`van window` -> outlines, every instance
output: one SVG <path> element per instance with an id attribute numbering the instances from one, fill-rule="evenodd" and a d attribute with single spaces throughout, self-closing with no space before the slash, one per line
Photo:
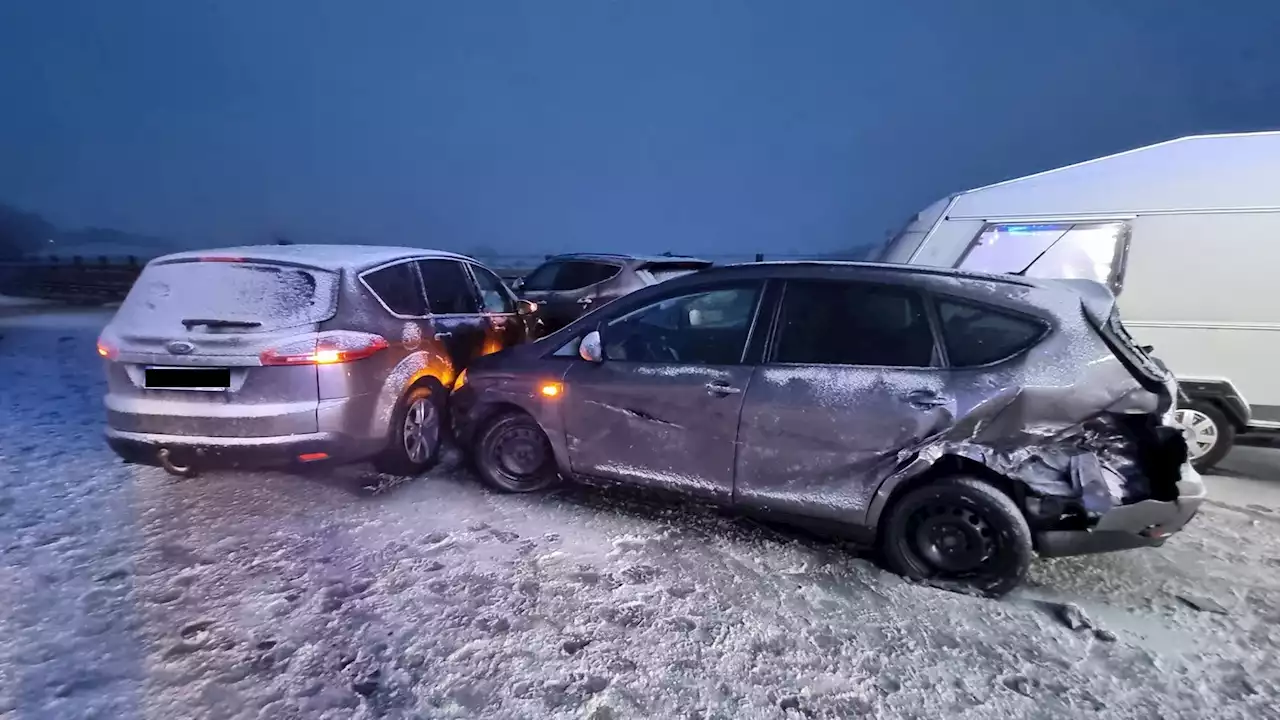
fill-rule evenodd
<path id="1" fill-rule="evenodd" d="M 125 326 L 145 332 L 173 333 L 185 331 L 182 321 L 196 319 L 253 322 L 253 327 L 236 327 L 234 332 L 263 332 L 320 322 L 331 317 L 336 309 L 338 274 L 322 270 L 248 261 L 243 262 L 175 261 L 148 264 L 134 284 L 117 313 L 117 320 Z"/>
<path id="2" fill-rule="evenodd" d="M 985 365 L 1009 358 L 1027 349 L 1044 334 L 1046 328 L 1041 323 L 988 308 L 941 299 L 937 305 L 950 365 L 954 367 L 971 367 Z"/>
<path id="3" fill-rule="evenodd" d="M 392 313 L 405 316 L 418 317 L 424 316 L 427 310 L 418 276 L 411 262 L 402 262 L 365 274 L 362 278 L 372 292 L 381 300 Z"/>
<path id="4" fill-rule="evenodd" d="M 1113 291 L 1119 292 L 1124 250 L 1128 241 L 1129 228 L 1128 223 L 1117 221 L 1100 223 L 1005 224 L 988 225 L 970 245 L 956 266 L 962 269 L 985 272 L 1013 274 L 1044 278 L 1089 279 L 1109 285 Z"/>

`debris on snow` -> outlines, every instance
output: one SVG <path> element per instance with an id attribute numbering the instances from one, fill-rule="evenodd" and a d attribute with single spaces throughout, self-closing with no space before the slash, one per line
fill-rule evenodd
<path id="1" fill-rule="evenodd" d="M 1073 631 L 1077 631 L 1085 629 L 1090 629 L 1094 626 L 1089 618 L 1079 606 L 1073 603 L 1058 604 L 1055 608 L 1055 613 L 1058 619 L 1069 629 Z"/>
<path id="2" fill-rule="evenodd" d="M 1222 615 L 1228 615 L 1229 611 L 1222 605 L 1212 598 L 1191 594 L 1178 594 L 1174 596 L 1184 604 L 1191 608 L 1199 611 Z"/>

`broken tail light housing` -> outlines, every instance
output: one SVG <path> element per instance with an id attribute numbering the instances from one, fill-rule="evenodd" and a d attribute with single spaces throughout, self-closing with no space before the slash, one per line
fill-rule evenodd
<path id="1" fill-rule="evenodd" d="M 389 347 L 389 342 L 380 335 L 360 332 L 336 331 L 308 336 L 285 342 L 277 347 L 261 352 L 259 358 L 263 366 L 319 365 L 348 363 L 369 357 L 380 351 Z"/>

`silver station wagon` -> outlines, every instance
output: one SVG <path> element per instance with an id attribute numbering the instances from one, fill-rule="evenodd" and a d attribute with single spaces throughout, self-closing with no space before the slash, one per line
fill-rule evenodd
<path id="1" fill-rule="evenodd" d="M 1124 331 L 1108 288 L 1088 281 L 1040 280 L 903 266 L 849 263 L 760 263 L 703 270 L 623 296 L 542 340 L 474 361 L 452 392 L 454 420 L 484 482 L 504 492 L 534 492 L 563 477 L 677 490 L 755 513 L 838 531 L 877 544 L 888 567 L 907 576 L 1001 595 L 1021 582 L 1033 558 L 1161 545 L 1196 513 L 1206 493 L 1179 427 L 1171 421 L 1177 383 Z"/>
<path id="2" fill-rule="evenodd" d="M 518 301 L 493 271 L 464 256 L 415 248 L 325 245 L 291 245 L 230 248 L 168 255 L 149 262 L 101 336 L 97 347 L 106 367 L 107 442 L 124 460 L 161 466 L 173 473 L 187 475 L 206 467 L 258 467 L 374 459 L 382 471 L 409 475 L 427 469 L 438 455 L 447 393 L 459 372 L 476 358 L 525 341 L 529 303 Z"/>

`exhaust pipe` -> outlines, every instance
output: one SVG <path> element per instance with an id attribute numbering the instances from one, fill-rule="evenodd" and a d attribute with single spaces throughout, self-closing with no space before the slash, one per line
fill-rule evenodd
<path id="1" fill-rule="evenodd" d="M 187 478 L 193 477 L 197 474 L 191 466 L 181 466 L 174 463 L 171 458 L 171 454 L 168 448 L 161 448 L 157 454 L 157 458 L 164 470 L 175 476 Z"/>

